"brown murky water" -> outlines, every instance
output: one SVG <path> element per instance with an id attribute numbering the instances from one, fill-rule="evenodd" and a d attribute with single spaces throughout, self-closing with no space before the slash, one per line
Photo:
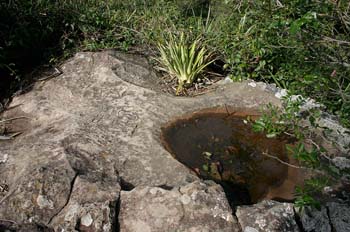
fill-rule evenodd
<path id="1" fill-rule="evenodd" d="M 180 119 L 170 123 L 162 128 L 162 140 L 167 150 L 178 160 L 194 171 L 199 176 L 204 179 L 211 179 L 222 185 L 231 204 L 236 205 L 255 203 L 263 199 L 273 199 L 285 201 L 293 200 L 295 184 L 302 184 L 303 176 L 299 169 L 292 168 L 262 154 L 264 152 L 276 156 L 280 159 L 287 162 L 293 162 L 288 157 L 285 147 L 287 140 L 269 139 L 263 134 L 254 133 L 249 126 L 242 121 L 247 117 L 231 115 L 226 113 L 207 113 L 196 113 L 192 117 L 184 119 Z"/>

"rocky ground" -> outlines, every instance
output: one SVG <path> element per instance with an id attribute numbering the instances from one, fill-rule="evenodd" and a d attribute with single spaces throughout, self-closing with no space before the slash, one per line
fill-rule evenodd
<path id="1" fill-rule="evenodd" d="M 177 231 L 242 231 L 246 232 L 269 231 L 350 231 L 350 208 L 346 203 L 334 202 L 328 204 L 320 211 L 297 212 L 291 203 L 281 203 L 269 200 L 248 206 L 240 206 L 233 212 L 221 187 L 213 182 L 200 180 L 196 175 L 172 157 L 160 143 L 160 127 L 176 117 L 199 110 L 218 106 L 255 112 L 260 106 L 270 102 L 276 105 L 282 104 L 271 86 L 247 82 L 226 84 L 218 83 L 214 91 L 193 98 L 177 97 L 164 93 L 157 84 L 157 78 L 144 58 L 107 51 L 98 53 L 79 53 L 61 67 L 63 74 L 55 78 L 37 83 L 32 90 L 13 99 L 8 110 L 3 113 L 2 119 L 20 118 L 6 122 L 6 134 L 21 132 L 14 140 L 0 140 L 0 231 Z M 343 136 L 340 145 L 344 149 L 342 159 L 348 160 L 344 146 L 349 136 Z"/>

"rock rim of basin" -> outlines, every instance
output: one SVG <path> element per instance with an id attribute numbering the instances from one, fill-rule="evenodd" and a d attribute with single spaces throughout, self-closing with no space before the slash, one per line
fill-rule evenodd
<path id="1" fill-rule="evenodd" d="M 297 161 L 288 155 L 286 145 L 293 145 L 295 141 L 290 138 L 267 138 L 265 134 L 253 132 L 249 121 L 261 115 L 254 110 L 238 109 L 231 109 L 227 107 L 219 107 L 214 109 L 205 109 L 176 119 L 163 126 L 161 138 L 163 145 L 175 158 L 195 172 L 199 176 L 204 179 L 211 179 L 222 185 L 232 206 L 246 204 L 253 204 L 265 199 L 277 199 L 281 201 L 294 201 L 295 186 L 302 186 L 304 180 L 311 175 L 308 170 L 295 168 L 292 165 L 299 165 Z M 276 157 L 279 161 L 266 156 L 264 152 Z M 281 162 L 287 162 L 291 165 L 282 164 Z"/>
<path id="2" fill-rule="evenodd" d="M 266 85 L 253 87 L 246 82 L 218 86 L 214 91 L 194 98 L 176 97 L 162 93 L 156 84 L 157 78 L 145 59 L 137 56 L 109 51 L 95 53 L 83 52 L 76 55 L 61 66 L 63 74 L 51 80 L 36 83 L 31 91 L 13 98 L 8 110 L 3 113 L 3 118 L 24 117 L 6 124 L 10 132 L 23 132 L 15 140 L 1 141 L 0 159 L 5 161 L 0 163 L 0 174 L 7 187 L 7 191 L 0 192 L 0 218 L 19 224 L 33 224 L 51 227 L 56 231 L 62 229 L 71 230 L 78 228 L 93 231 L 112 231 L 118 226 L 115 220 L 118 209 L 119 196 L 121 189 L 146 186 L 170 189 L 188 185 L 200 179 L 171 156 L 162 145 L 160 139 L 160 127 L 174 118 L 203 109 L 226 106 L 235 109 L 259 110 L 261 106 L 270 103 L 280 106 L 281 102 Z"/>

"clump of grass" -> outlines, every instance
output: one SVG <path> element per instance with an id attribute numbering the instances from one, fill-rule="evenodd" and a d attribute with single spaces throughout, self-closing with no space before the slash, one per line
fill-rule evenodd
<path id="1" fill-rule="evenodd" d="M 212 55 L 205 47 L 201 42 L 200 38 L 195 39 L 193 42 L 188 41 L 188 40 L 183 32 L 178 37 L 170 32 L 165 41 L 158 44 L 158 48 L 160 53 L 160 57 L 158 60 L 162 66 L 162 70 L 168 73 L 172 76 L 177 78 L 178 82 L 178 86 L 176 92 L 177 95 L 181 93 L 184 87 L 188 87 L 191 86 L 198 76 L 209 64 L 213 62 Z"/>

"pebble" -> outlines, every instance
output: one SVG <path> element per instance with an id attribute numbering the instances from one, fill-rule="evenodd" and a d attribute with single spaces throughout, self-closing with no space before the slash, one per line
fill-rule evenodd
<path id="1" fill-rule="evenodd" d="M 93 222 L 93 220 L 90 214 L 90 213 L 86 214 L 81 218 L 81 224 L 84 226 L 89 227 Z"/>
<path id="2" fill-rule="evenodd" d="M 0 164 L 5 163 L 7 162 L 8 158 L 8 154 L 1 154 L 0 152 Z"/>

